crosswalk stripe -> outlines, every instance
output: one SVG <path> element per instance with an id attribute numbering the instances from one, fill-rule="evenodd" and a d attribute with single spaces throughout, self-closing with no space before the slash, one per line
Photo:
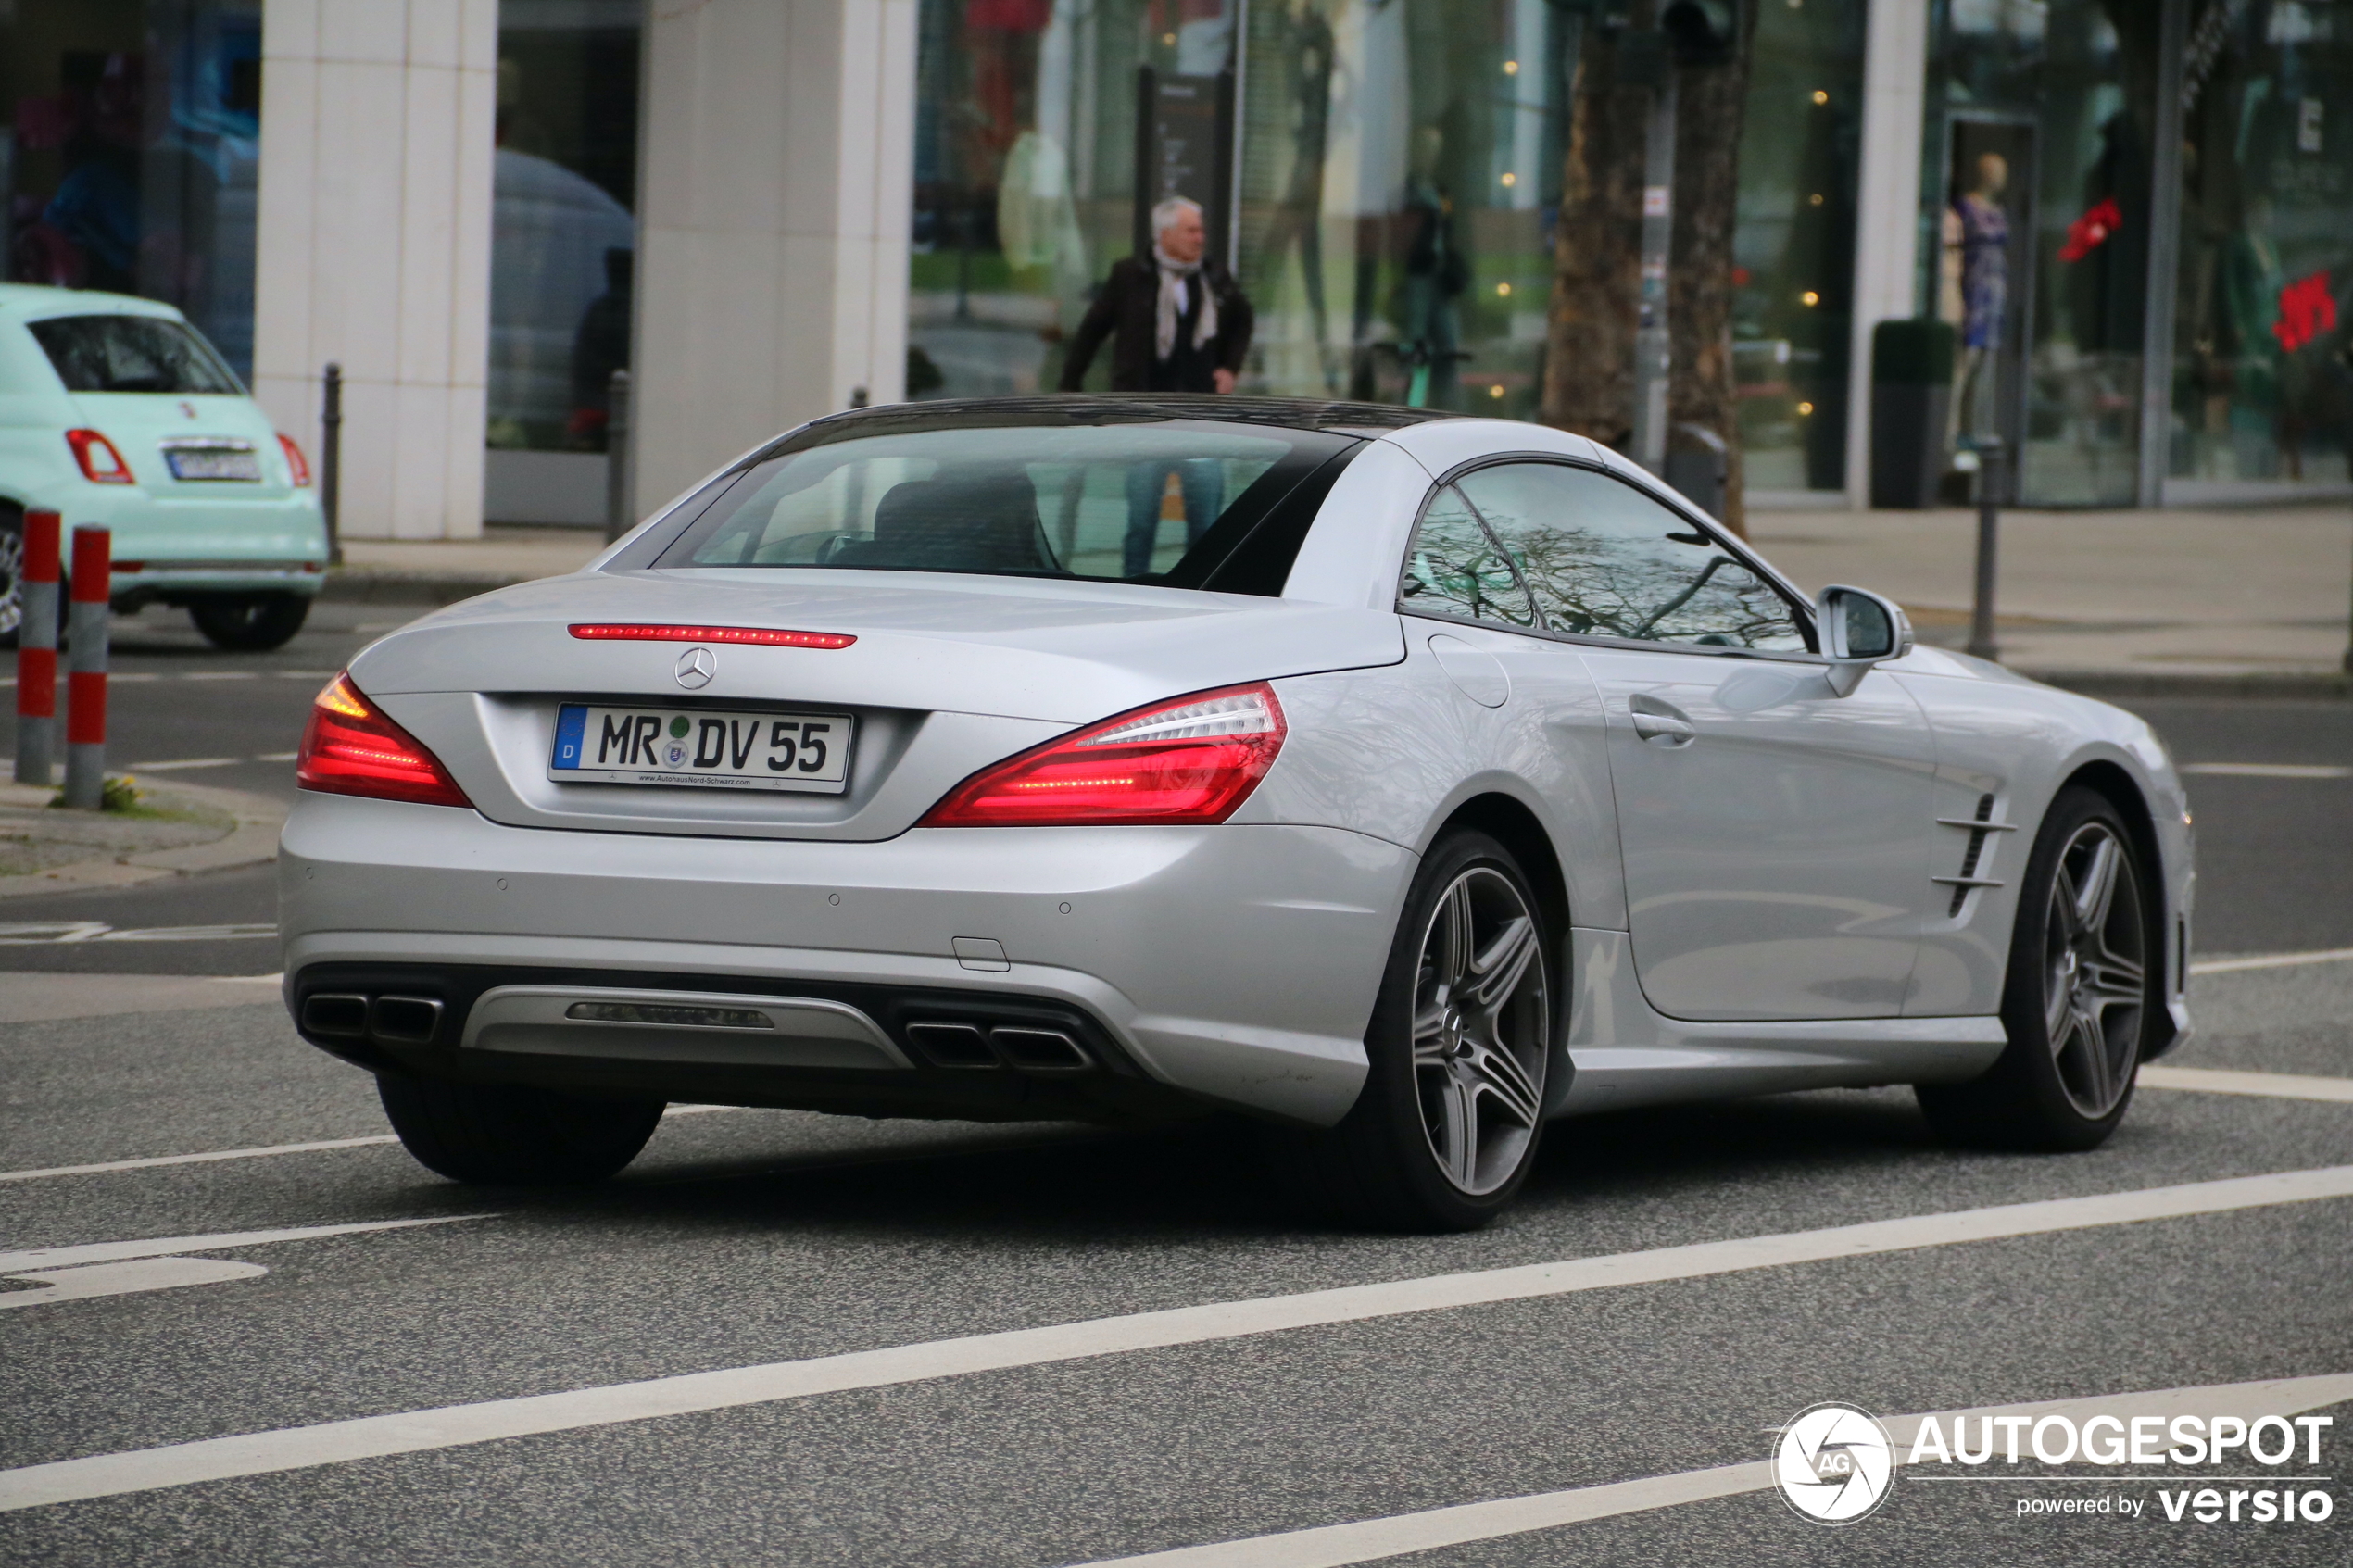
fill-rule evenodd
<path id="1" fill-rule="evenodd" d="M 56 1461 L 0 1472 L 0 1511 L 4 1511 L 676 1415 L 1299 1329 L 1832 1260 L 2353 1196 L 2353 1166 L 2338 1166 L 1971 1210 L 1599 1257 L 1214 1303 L 539 1395 L 365 1417 Z"/>

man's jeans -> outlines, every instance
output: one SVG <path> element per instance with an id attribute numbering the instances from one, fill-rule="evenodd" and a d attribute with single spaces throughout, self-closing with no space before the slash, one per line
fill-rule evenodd
<path id="1" fill-rule="evenodd" d="M 1223 463 L 1217 458 L 1195 458 L 1131 464 L 1127 472 L 1128 523 L 1124 545 L 1124 576 L 1138 577 L 1150 573 L 1157 539 L 1167 477 L 1172 473 L 1177 475 L 1184 500 L 1188 546 L 1198 541 L 1223 508 Z"/>

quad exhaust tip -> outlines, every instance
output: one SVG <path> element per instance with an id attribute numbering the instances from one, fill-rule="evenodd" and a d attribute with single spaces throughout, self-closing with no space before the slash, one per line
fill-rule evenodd
<path id="1" fill-rule="evenodd" d="M 315 993 L 304 1000 L 300 1022 L 306 1033 L 328 1038 L 378 1041 L 396 1045 L 430 1045 L 438 1035 L 445 1004 L 438 998 L 395 995 L 373 997 L 351 993 Z"/>
<path id="2" fill-rule="evenodd" d="M 906 1024 L 904 1031 L 910 1042 L 933 1066 L 954 1070 L 991 1070 L 1008 1066 L 1027 1073 L 1069 1074 L 1090 1072 L 1096 1065 L 1088 1052 L 1066 1031 L 1030 1025 L 984 1025 L 969 1022 L 930 1021 Z"/>

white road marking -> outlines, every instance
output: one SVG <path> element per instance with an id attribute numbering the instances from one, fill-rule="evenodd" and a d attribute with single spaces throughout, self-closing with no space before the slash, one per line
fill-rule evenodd
<path id="1" fill-rule="evenodd" d="M 2341 766 L 2259 763 L 2208 762 L 2183 764 L 2177 771 L 2185 775 L 2205 775 L 2309 780 L 2325 780 L 2353 777 L 2353 767 Z"/>
<path id="2" fill-rule="evenodd" d="M 207 681 L 211 682 L 253 680 L 258 678 L 258 672 L 251 671 L 188 671 L 180 673 L 176 678 L 186 681 Z"/>
<path id="3" fill-rule="evenodd" d="M 1721 1467 L 1446 1508 L 1090 1562 L 1081 1568 L 1336 1568 L 1450 1546 L 1508 1537 L 1595 1519 L 1767 1490 L 1775 1484 L 1772 1463 L 1760 1460 Z M 2064 1416 L 2079 1424 L 2104 1413 L 2127 1423 L 2135 1415 L 2235 1415 L 2250 1424 L 2264 1416 L 2287 1417 L 2353 1399 L 2353 1375 L 2337 1374 L 1939 1412 L 1935 1418 L 1947 1426 L 1956 1418 Z M 1897 1463 L 1904 1464 L 1925 1414 L 1885 1421 Z M 1971 1477 L 1968 1479 L 2021 1480 L 2025 1477 Z M 2104 1476 L 2110 1482 L 2142 1477 Z"/>
<path id="4" fill-rule="evenodd" d="M 190 1236 L 36 1248 L 0 1253 L 0 1275 L 89 1264 L 262 1245 L 336 1236 L 437 1225 L 497 1217 L 488 1212 L 410 1219 Z"/>
<path id="5" fill-rule="evenodd" d="M 2285 953 L 2246 955 L 2192 961 L 2189 972 L 2194 976 L 2214 973 L 2290 967 L 2353 960 L 2353 947 Z"/>
<path id="6" fill-rule="evenodd" d="M 218 1161 L 390 1145 L 399 1140 L 390 1134 L 175 1155 L 150 1157 L 88 1164 L 0 1172 L 0 1182 L 23 1181 L 56 1177 L 112 1173 Z M 743 1109 L 730 1106 L 680 1104 L 670 1107 L 664 1115 L 670 1118 Z M 274 984 L 278 977 L 271 976 L 264 977 Z"/>
<path id="7" fill-rule="evenodd" d="M 64 1301 L 255 1278 L 270 1272 L 263 1266 L 236 1261 L 169 1257 L 95 1264 L 10 1275 L 14 1280 L 40 1285 L 45 1289 L 0 1292 L 0 1310 L 49 1305 Z"/>
<path id="8" fill-rule="evenodd" d="M 2136 1080 L 2140 1086 L 2230 1095 L 2253 1096 L 2353 1103 L 2353 1079 L 2231 1070 L 2178 1068 L 2153 1064 L 2139 1068 Z"/>
<path id="9" fill-rule="evenodd" d="M 119 929 L 100 921 L 58 921 L 55 922 L 0 922 L 0 946 L 76 944 L 89 942 L 145 942 L 206 941 L 273 938 L 279 934 L 276 925 L 257 923 Z"/>
<path id="10" fill-rule="evenodd" d="M 128 765 L 132 773 L 198 770 L 235 765 L 245 759 L 233 757 L 212 758 L 137 762 Z"/>
<path id="11" fill-rule="evenodd" d="M 1801 1263 L 2353 1196 L 2353 1166 L 2338 1166 L 1906 1218 L 1578 1260 L 1194 1306 L 554 1393 L 367 1417 L 68 1460 L 0 1472 L 0 1511 L 682 1414 L 1374 1319 Z"/>
<path id="12" fill-rule="evenodd" d="M 253 759 L 257 761 L 279 763 L 296 760 L 300 753 L 294 751 L 261 754 Z"/>

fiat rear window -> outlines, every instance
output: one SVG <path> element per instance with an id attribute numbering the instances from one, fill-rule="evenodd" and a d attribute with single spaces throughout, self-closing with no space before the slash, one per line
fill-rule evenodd
<path id="1" fill-rule="evenodd" d="M 243 394 L 242 386 L 204 340 L 186 326 L 168 319 L 126 315 L 86 315 L 39 320 L 27 324 L 69 393 L 145 393 L 175 395 Z"/>
<path id="2" fill-rule="evenodd" d="M 1324 492 L 1363 438 L 1335 432 L 1197 419 L 1151 419 L 1101 424 L 961 425 L 837 439 L 767 456 L 712 486 L 691 521 L 654 563 L 661 568 L 758 568 L 946 572 L 1128 582 L 1277 596 Z"/>

